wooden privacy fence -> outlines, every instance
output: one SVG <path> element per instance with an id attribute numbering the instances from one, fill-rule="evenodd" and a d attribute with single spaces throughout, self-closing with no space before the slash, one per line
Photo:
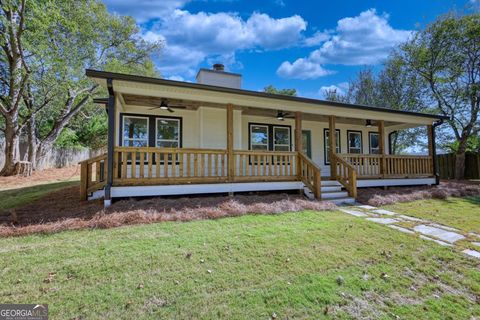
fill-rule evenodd
<path id="1" fill-rule="evenodd" d="M 455 166 L 456 162 L 455 158 L 455 154 L 451 153 L 449 154 L 443 154 L 437 155 L 437 166 L 439 174 L 441 179 L 455 179 Z M 480 153 L 467 152 L 465 158 L 465 179 L 480 179 Z"/>

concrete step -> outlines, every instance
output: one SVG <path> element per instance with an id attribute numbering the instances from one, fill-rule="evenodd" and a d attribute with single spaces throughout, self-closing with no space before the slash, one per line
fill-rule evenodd
<path id="1" fill-rule="evenodd" d="M 307 187 L 304 187 L 303 190 L 304 190 L 304 194 L 308 199 L 313 200 L 315 199 L 314 193 Z"/>
<path id="2" fill-rule="evenodd" d="M 344 191 L 337 191 L 335 192 L 322 192 L 321 197 L 322 199 L 326 200 L 331 199 L 335 199 L 344 198 L 348 197 L 348 192 Z"/>
<path id="3" fill-rule="evenodd" d="M 344 197 L 346 198 L 330 199 L 326 199 L 324 200 L 332 202 L 335 203 L 337 205 L 352 204 L 356 203 L 355 199 L 351 197 Z"/>
<path id="4" fill-rule="evenodd" d="M 340 186 L 322 186 L 321 189 L 322 194 L 324 192 L 337 192 L 341 191 L 342 187 Z"/>
<path id="5" fill-rule="evenodd" d="M 334 180 L 321 180 L 321 185 L 322 187 L 333 186 L 341 186 L 341 185 L 338 181 Z"/>

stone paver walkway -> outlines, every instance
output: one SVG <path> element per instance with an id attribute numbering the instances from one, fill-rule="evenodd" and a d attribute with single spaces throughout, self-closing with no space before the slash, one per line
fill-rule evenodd
<path id="1" fill-rule="evenodd" d="M 480 235 L 474 233 L 462 234 L 460 230 L 451 227 L 438 224 L 433 222 L 386 210 L 367 205 L 358 205 L 340 208 L 340 211 L 356 217 L 363 218 L 372 222 L 382 224 L 390 228 L 404 233 L 416 235 L 425 240 L 431 241 L 443 246 L 456 247 L 457 241 L 468 241 L 467 243 L 474 247 L 480 247 Z M 460 252 L 472 257 L 480 259 L 480 250 L 465 249 Z"/>

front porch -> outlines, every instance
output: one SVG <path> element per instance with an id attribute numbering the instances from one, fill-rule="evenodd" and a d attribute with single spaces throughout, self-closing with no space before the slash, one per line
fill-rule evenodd
<path id="1" fill-rule="evenodd" d="M 106 205 L 118 197 L 206 193 L 228 193 L 249 191 L 302 190 L 309 198 L 355 200 L 357 187 L 431 184 L 435 184 L 434 143 L 434 124 L 444 119 L 440 116 L 422 114 L 294 97 L 282 96 L 244 90 L 94 71 L 90 71 L 86 74 L 109 90 L 109 98 L 96 101 L 106 105 L 109 119 L 108 150 L 106 155 L 82 162 L 81 187 L 81 200 L 104 196 Z M 397 155 L 391 153 L 388 135 L 400 129 L 422 127 L 427 129 L 428 155 Z"/>
<path id="2" fill-rule="evenodd" d="M 356 198 L 357 187 L 400 185 L 435 184 L 432 168 L 432 157 L 426 156 L 371 155 L 334 154 L 333 176 L 321 177 L 320 168 L 301 152 L 273 152 L 242 150 L 233 150 L 231 154 L 225 149 L 160 148 L 142 147 L 116 147 L 113 158 L 114 164 L 112 191 L 112 197 L 145 196 L 211 193 L 222 193 L 256 191 L 305 189 L 306 194 L 319 199 L 331 199 L 330 193 L 344 189 L 349 197 Z M 105 187 L 107 172 L 107 154 L 81 162 L 81 199 L 84 200 Z M 330 183 L 337 181 L 342 185 Z M 102 190 L 99 195 L 104 195 Z"/>

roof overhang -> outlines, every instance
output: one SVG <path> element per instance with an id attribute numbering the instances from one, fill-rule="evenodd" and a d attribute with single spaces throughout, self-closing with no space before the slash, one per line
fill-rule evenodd
<path id="1" fill-rule="evenodd" d="M 237 89 L 177 81 L 93 70 L 87 69 L 86 75 L 102 86 L 107 87 L 107 79 L 112 79 L 114 83 L 114 91 L 121 94 L 140 95 L 195 101 L 223 105 L 230 104 L 243 107 L 252 107 L 293 112 L 299 111 L 306 113 L 322 115 L 332 115 L 357 119 L 381 120 L 419 125 L 428 124 L 450 118 L 446 116 L 388 109 L 384 108 L 335 102 L 306 98 L 289 96 Z"/>

